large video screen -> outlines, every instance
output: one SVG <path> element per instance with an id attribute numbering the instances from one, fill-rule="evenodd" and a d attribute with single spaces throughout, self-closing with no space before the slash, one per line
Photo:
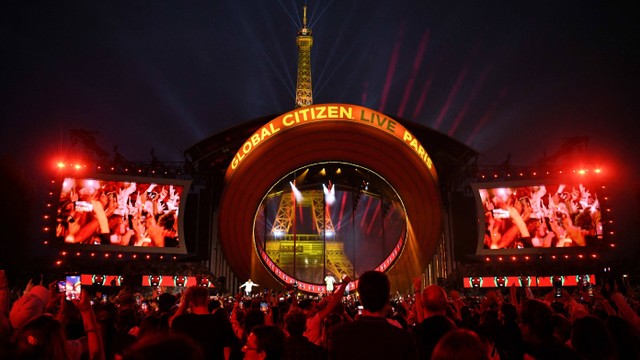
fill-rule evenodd
<path id="1" fill-rule="evenodd" d="M 187 253 L 183 235 L 183 216 L 186 196 L 191 182 L 185 180 L 111 176 L 107 178 L 85 177 L 67 177 L 62 180 L 57 214 L 56 235 L 57 242 L 72 246 L 86 246 L 93 249 L 124 251 L 129 250 L 151 252 Z"/>
<path id="2" fill-rule="evenodd" d="M 518 183 L 505 183 L 501 184 L 485 183 L 472 185 L 478 207 L 479 239 L 477 253 L 485 255 L 515 249 L 555 250 L 559 248 L 584 248 L 603 244 L 603 234 L 600 204 L 597 189 L 583 183 L 556 182 Z"/>

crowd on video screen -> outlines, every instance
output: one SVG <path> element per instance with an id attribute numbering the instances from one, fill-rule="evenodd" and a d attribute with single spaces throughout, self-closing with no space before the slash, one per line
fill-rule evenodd
<path id="1" fill-rule="evenodd" d="M 66 178 L 63 183 L 57 215 L 56 237 L 67 243 L 98 245 L 110 245 L 144 247 L 180 247 L 178 228 L 179 210 L 183 187 L 174 185 L 164 185 L 149 183 Z"/>
<path id="2" fill-rule="evenodd" d="M 485 228 L 483 249 L 551 248 L 556 247 L 569 247 L 593 245 L 596 240 L 602 238 L 602 227 L 600 206 L 596 195 L 580 183 L 576 186 L 562 184 L 558 185 L 544 185 L 520 187 L 505 187 L 485 189 L 478 189 L 483 206 Z"/>

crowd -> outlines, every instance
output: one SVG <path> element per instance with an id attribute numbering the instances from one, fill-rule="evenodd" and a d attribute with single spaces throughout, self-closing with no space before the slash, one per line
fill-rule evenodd
<path id="1" fill-rule="evenodd" d="M 600 205 L 596 195 L 580 184 L 574 187 L 560 185 L 554 188 L 543 186 L 511 188 L 480 189 L 480 195 L 484 210 L 485 224 L 484 247 L 488 249 L 585 246 L 592 242 L 597 243 L 598 239 L 602 237 L 602 225 Z"/>
<path id="2" fill-rule="evenodd" d="M 351 279 L 347 277 L 329 294 L 319 298 L 300 295 L 295 288 L 223 297 L 211 296 L 209 287 L 191 286 L 179 294 L 163 293 L 144 298 L 126 288 L 105 299 L 100 292 L 91 293 L 85 288 L 79 299 L 67 300 L 58 292 L 54 283 L 48 287 L 30 282 L 20 294 L 12 297 L 4 271 L 0 271 L 0 359 L 226 359 L 533 359 L 640 359 L 640 322 L 638 301 L 613 283 L 589 294 L 563 292 L 559 298 L 554 292 L 538 296 L 528 287 L 492 290 L 480 297 L 463 297 L 456 291 L 449 292 L 437 285 L 422 286 L 420 278 L 414 279 L 414 294 L 391 296 L 391 285 L 385 273 L 370 270 L 359 276 L 356 293 L 344 294 Z"/>
<path id="3" fill-rule="evenodd" d="M 66 178 L 61 195 L 60 204 L 57 215 L 56 237 L 67 243 L 102 245 L 157 247 L 179 247 L 178 226 L 178 214 L 182 189 L 169 185 L 125 183 L 116 181 L 108 181 Z"/>

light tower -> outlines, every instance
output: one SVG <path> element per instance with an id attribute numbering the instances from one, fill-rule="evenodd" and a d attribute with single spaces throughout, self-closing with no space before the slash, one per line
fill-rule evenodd
<path id="1" fill-rule="evenodd" d="M 306 5 L 303 8 L 303 27 L 299 30 L 296 41 L 299 50 L 298 55 L 298 66 L 296 92 L 296 102 L 295 107 L 298 108 L 313 104 L 311 73 L 311 48 L 313 43 L 312 32 L 310 28 L 307 28 L 306 15 Z"/>

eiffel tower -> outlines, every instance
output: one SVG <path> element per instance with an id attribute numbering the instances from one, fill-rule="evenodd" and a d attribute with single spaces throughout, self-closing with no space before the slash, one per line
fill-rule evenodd
<path id="1" fill-rule="evenodd" d="M 311 65 L 311 49 L 313 42 L 312 32 L 310 28 L 307 28 L 306 13 L 306 6 L 303 6 L 303 27 L 299 30 L 296 41 L 298 48 L 298 64 L 296 93 L 295 106 L 297 108 L 308 106 L 313 104 L 312 90 Z"/>
<path id="2" fill-rule="evenodd" d="M 340 278 L 342 274 L 353 275 L 353 266 L 345 254 L 343 242 L 337 239 L 333 223 L 324 205 L 324 192 L 320 190 L 302 191 L 302 200 L 296 201 L 294 197 L 284 194 L 281 198 L 276 217 L 266 242 L 266 252 L 271 259 L 281 267 L 286 264 L 296 264 L 308 282 L 322 283 L 324 276 L 323 268 Z M 295 212 L 297 207 L 306 208 L 311 208 L 315 232 L 303 234 L 295 232 Z M 295 277 L 300 278 L 299 274 L 291 274 Z M 331 234 L 328 240 L 327 234 Z"/>

